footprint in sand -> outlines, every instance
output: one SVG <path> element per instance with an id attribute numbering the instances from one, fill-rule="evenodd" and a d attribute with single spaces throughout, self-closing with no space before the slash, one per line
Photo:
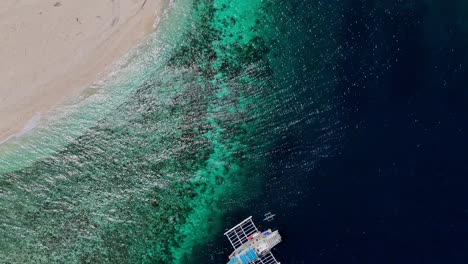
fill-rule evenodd
<path id="1" fill-rule="evenodd" d="M 112 27 L 119 22 L 120 18 L 120 0 L 111 0 L 112 4 L 113 2 L 112 10 L 113 18 L 111 23 L 111 27 Z"/>

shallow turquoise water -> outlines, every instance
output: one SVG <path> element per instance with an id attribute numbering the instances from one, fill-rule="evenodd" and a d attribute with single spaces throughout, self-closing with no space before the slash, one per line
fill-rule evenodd
<path id="1" fill-rule="evenodd" d="M 301 52 L 310 39 L 299 39 L 307 28 L 291 31 L 283 21 L 288 19 L 287 12 L 299 9 L 305 2 L 290 3 L 256 0 L 247 1 L 207 0 L 177 1 L 158 31 L 131 56 L 110 80 L 68 108 L 59 110 L 54 120 L 48 120 L 23 138 L 0 146 L 0 262 L 25 263 L 191 263 L 193 252 L 221 234 L 226 225 L 225 215 L 245 206 L 262 195 L 270 160 L 274 155 L 273 144 L 280 144 L 283 133 L 296 134 L 296 124 L 319 124 L 313 155 L 325 156 L 334 151 L 332 142 L 337 141 L 341 134 L 334 129 L 340 125 L 334 88 L 333 60 L 339 55 L 340 48 L 332 42 L 333 36 L 320 35 L 313 44 L 335 50 L 326 53 L 326 62 L 294 60 L 290 53 Z M 312 93 L 308 90 L 294 91 L 294 85 L 304 81 L 324 89 Z M 330 28 L 337 22 L 329 23 L 322 14 L 315 23 Z M 308 170 L 315 165 L 311 162 L 302 165 Z M 294 114 L 305 110 L 309 113 L 299 117 Z M 317 15 L 324 10 L 317 3 Z M 323 27 L 317 27 L 317 33 L 322 33 Z M 296 104 L 297 98 L 302 98 L 302 103 Z"/>

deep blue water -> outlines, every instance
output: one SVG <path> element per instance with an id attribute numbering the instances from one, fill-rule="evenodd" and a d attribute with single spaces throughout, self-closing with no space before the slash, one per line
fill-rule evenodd
<path id="1" fill-rule="evenodd" d="M 343 41 L 348 43 L 349 57 L 343 61 L 343 76 L 351 76 L 339 84 L 344 89 L 355 83 L 346 99 L 352 111 L 348 121 L 349 127 L 339 154 L 321 160 L 314 172 L 290 172 L 292 177 L 304 178 L 305 195 L 297 208 L 287 212 L 276 208 L 286 216 L 284 233 L 287 241 L 277 254 L 290 263 L 467 263 L 468 259 L 468 140 L 466 133 L 468 123 L 467 86 L 467 47 L 466 14 L 457 14 L 464 5 L 459 1 L 447 1 L 439 4 L 420 1 L 350 1 L 345 16 L 352 26 L 350 31 L 344 30 Z M 370 10 L 377 10 L 379 17 L 368 16 Z M 379 28 L 375 33 L 366 28 Z M 383 9 L 387 4 L 389 16 Z M 291 155 L 285 150 L 283 157 Z"/>

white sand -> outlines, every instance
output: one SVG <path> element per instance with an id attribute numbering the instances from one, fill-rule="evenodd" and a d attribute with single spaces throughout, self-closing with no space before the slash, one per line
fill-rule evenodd
<path id="1" fill-rule="evenodd" d="M 0 0 L 0 142 L 13 134 L 20 132 L 37 114 L 43 115 L 80 93 L 108 71 L 113 64 L 153 30 L 153 23 L 162 10 L 162 0 L 157 0 Z"/>

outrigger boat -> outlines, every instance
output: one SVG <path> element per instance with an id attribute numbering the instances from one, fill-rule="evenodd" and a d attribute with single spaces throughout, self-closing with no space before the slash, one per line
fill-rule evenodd
<path id="1" fill-rule="evenodd" d="M 264 215 L 266 217 L 262 220 L 265 221 L 271 222 L 271 221 L 275 219 L 273 218 L 277 215 L 270 213 L 272 212 L 269 212 Z"/>
<path id="2" fill-rule="evenodd" d="M 281 237 L 278 230 L 273 231 L 269 229 L 263 232 L 259 232 L 252 219 L 252 215 L 223 234 L 228 238 L 228 239 L 234 249 L 232 253 L 229 257 L 230 261 L 226 264 L 281 264 L 275 258 L 271 252 L 272 248 L 281 242 Z"/>

